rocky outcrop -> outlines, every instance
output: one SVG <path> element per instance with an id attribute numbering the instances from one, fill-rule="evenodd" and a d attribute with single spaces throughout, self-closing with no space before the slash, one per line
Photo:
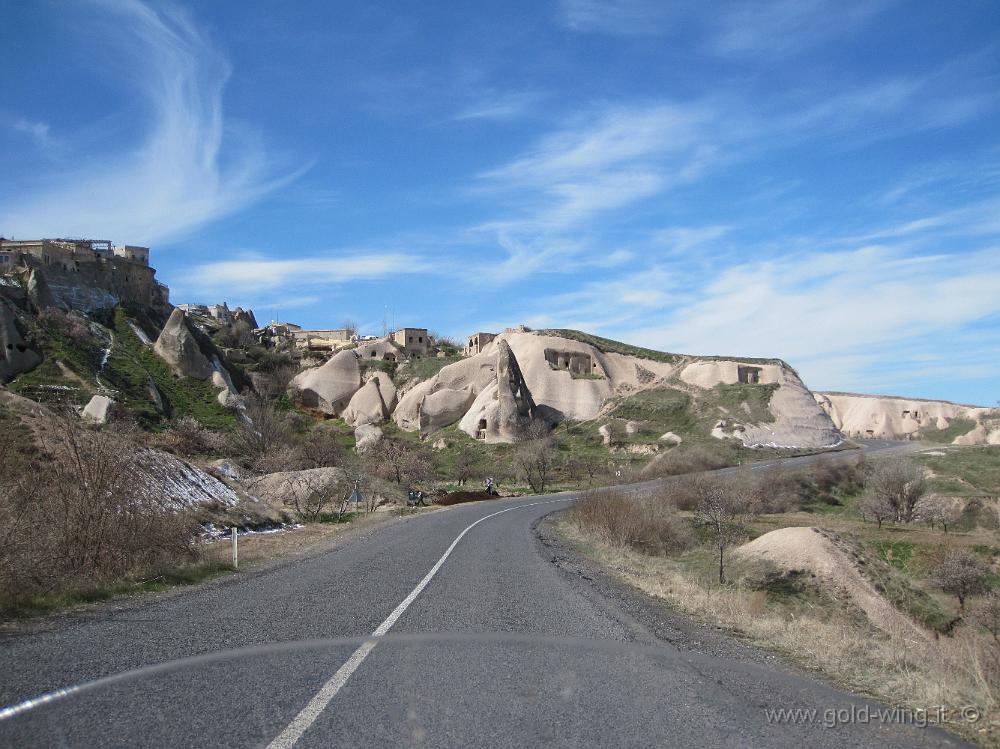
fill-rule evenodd
<path id="1" fill-rule="evenodd" d="M 174 374 L 180 377 L 190 377 L 200 380 L 206 380 L 213 376 L 214 369 L 209 360 L 201 350 L 195 337 L 188 326 L 184 312 L 179 309 L 174 309 L 154 345 L 154 352 L 167 362 Z"/>
<path id="2" fill-rule="evenodd" d="M 17 324 L 17 317 L 14 309 L 6 300 L 0 299 L 0 382 L 6 383 L 18 375 L 31 370 L 41 362 L 41 356 L 35 351 L 29 348 L 20 331 Z"/>
<path id="3" fill-rule="evenodd" d="M 545 422 L 524 379 L 516 357 L 506 340 L 500 339 L 496 348 L 496 380 L 480 392 L 458 427 L 471 436 L 489 442 L 515 442 L 528 436 L 535 425 Z"/>
<path id="4" fill-rule="evenodd" d="M 832 392 L 815 393 L 816 402 L 830 415 L 833 422 L 843 433 L 853 437 L 898 440 L 916 439 L 928 431 L 949 429 L 965 422 L 967 429 L 954 437 L 953 444 L 1000 444 L 1000 413 L 990 409 L 942 401 Z"/>
<path id="5" fill-rule="evenodd" d="M 361 388 L 361 374 L 357 356 L 351 351 L 340 351 L 321 366 L 308 369 L 298 374 L 290 383 L 290 388 L 301 405 L 328 415 L 340 416 L 348 406 L 352 396 Z"/>
<path id="6" fill-rule="evenodd" d="M 31 268 L 28 273 L 26 285 L 27 296 L 36 312 L 49 308 L 58 306 L 57 302 L 42 272 L 36 268 Z"/>
<path id="7" fill-rule="evenodd" d="M 94 395 L 84 407 L 81 414 L 83 419 L 101 425 L 106 424 L 109 419 L 114 402 L 111 398 L 103 395 Z"/>
<path id="8" fill-rule="evenodd" d="M 247 325 L 251 329 L 255 329 L 259 327 L 254 314 L 252 310 L 245 310 L 238 306 L 232 313 L 233 323 L 242 323 Z"/>
<path id="9" fill-rule="evenodd" d="M 229 406 L 235 403 L 235 399 L 238 393 L 231 376 L 229 372 L 222 364 L 217 355 L 213 356 L 211 363 L 213 369 L 212 378 L 213 385 L 220 390 L 216 397 L 221 406 Z"/>
<path id="10" fill-rule="evenodd" d="M 742 362 L 738 360 L 712 360 L 708 361 L 696 361 L 686 365 L 680 372 L 680 380 L 693 387 L 707 389 L 720 385 L 745 384 L 751 386 L 775 385 L 768 406 L 773 420 L 753 424 L 742 413 L 719 421 L 712 430 L 711 436 L 722 439 L 738 439 L 747 447 L 777 447 L 816 448 L 836 446 L 844 439 L 827 413 L 817 404 L 813 395 L 790 367 L 779 361 Z"/>
<path id="11" fill-rule="evenodd" d="M 424 397 L 420 404 L 418 418 L 421 435 L 425 436 L 436 430 L 450 425 L 460 420 L 472 404 L 476 396 L 471 387 L 460 390 L 445 388 L 436 391 Z"/>
<path id="12" fill-rule="evenodd" d="M 380 424 L 387 420 L 390 412 L 382 396 L 380 389 L 380 379 L 372 378 L 352 396 L 348 405 L 343 413 L 343 417 L 350 426 L 358 426 L 362 424 Z"/>
<path id="13" fill-rule="evenodd" d="M 362 424 L 355 428 L 355 448 L 357 452 L 362 452 L 378 443 L 383 437 L 383 431 L 379 426 L 372 424 Z"/>

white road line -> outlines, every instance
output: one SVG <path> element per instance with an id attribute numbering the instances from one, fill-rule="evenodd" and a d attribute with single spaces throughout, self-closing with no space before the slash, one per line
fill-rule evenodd
<path id="1" fill-rule="evenodd" d="M 365 641 L 320 689 L 317 693 L 282 732 L 268 745 L 267 749 L 289 749 L 293 747 L 347 682 L 352 675 L 377 645 L 377 641 Z M 530 503 L 505 509 L 483 517 L 466 527 L 455 539 L 422 580 L 373 632 L 372 637 L 378 637 L 385 635 L 435 576 L 461 540 L 472 528 L 489 519 L 511 511 L 533 506 L 569 501 L 568 498 Z"/>

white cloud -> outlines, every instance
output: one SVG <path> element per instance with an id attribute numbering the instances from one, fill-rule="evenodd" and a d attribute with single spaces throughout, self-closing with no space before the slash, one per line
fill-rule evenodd
<path id="1" fill-rule="evenodd" d="M 114 142 L 101 170 L 52 173 L 48 189 L 7 200 L 0 221 L 4 231 L 18 235 L 95 236 L 147 244 L 184 234 L 204 223 L 239 210 L 295 176 L 278 174 L 251 133 L 237 137 L 238 127 L 224 122 L 222 96 L 230 68 L 226 60 L 186 14 L 170 6 L 157 10 L 137 0 L 93 0 L 98 12 L 111 21 L 115 34 L 102 36 L 102 43 L 118 46 L 118 68 L 130 72 L 137 96 L 148 105 L 153 123 L 140 144 L 127 149 Z"/>
<path id="2" fill-rule="evenodd" d="M 244 293 L 343 284 L 356 281 L 380 279 L 402 273 L 419 273 L 431 271 L 431 265 L 423 258 L 402 253 L 355 253 L 283 259 L 273 259 L 255 256 L 238 259 L 206 263 L 195 267 L 187 284 L 192 290 L 226 290 L 230 293 Z"/>
<path id="3" fill-rule="evenodd" d="M 49 150 L 55 146 L 57 142 L 51 133 L 51 127 L 48 123 L 37 121 L 33 121 L 23 118 L 17 118 L 9 123 L 9 127 L 16 132 L 26 135 L 39 147 L 45 150 Z"/>
<path id="4" fill-rule="evenodd" d="M 696 288 L 696 299 L 662 315 L 661 322 L 634 329 L 627 338 L 643 345 L 688 353 L 766 356 L 779 356 L 801 367 L 812 386 L 827 389 L 862 380 L 858 366 L 870 366 L 875 355 L 898 376 L 907 370 L 915 343 L 937 336 L 943 348 L 952 332 L 991 315 L 1000 314 L 1000 253 L 996 248 L 963 255 L 961 262 L 948 255 L 912 259 L 888 247 L 872 246 L 845 252 L 745 263 L 726 270 L 717 278 Z M 981 376 L 991 376 L 993 366 L 981 368 Z"/>
<path id="5" fill-rule="evenodd" d="M 560 18 L 564 25 L 578 32 L 596 32 L 626 35 L 640 35 L 657 34 L 663 32 L 663 23 L 669 16 L 669 7 L 667 3 L 650 0 L 561 0 L 559 6 Z"/>

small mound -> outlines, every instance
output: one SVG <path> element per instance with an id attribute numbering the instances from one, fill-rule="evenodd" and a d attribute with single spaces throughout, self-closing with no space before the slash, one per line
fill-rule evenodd
<path id="1" fill-rule="evenodd" d="M 813 574 L 819 583 L 836 593 L 847 597 L 864 612 L 873 625 L 885 631 L 904 630 L 923 639 L 928 635 L 916 624 L 898 611 L 863 577 L 847 554 L 836 545 L 830 537 L 816 528 L 804 527 L 792 527 L 771 531 L 736 549 L 734 553 L 744 558 L 765 560 L 788 572 L 806 570 Z"/>
<path id="2" fill-rule="evenodd" d="M 485 491 L 460 491 L 445 493 L 435 499 L 435 503 L 442 506 L 450 506 L 462 503 L 493 499 L 497 499 L 501 497 L 489 494 Z"/>

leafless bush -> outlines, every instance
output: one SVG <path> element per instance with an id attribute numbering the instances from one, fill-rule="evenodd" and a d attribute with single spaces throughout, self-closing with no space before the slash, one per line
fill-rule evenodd
<path id="1" fill-rule="evenodd" d="M 967 598 L 985 593 L 989 590 L 988 578 L 991 568 L 973 552 L 963 549 L 956 549 L 949 552 L 933 572 L 934 584 L 943 591 L 957 597 L 960 610 L 964 611 L 965 603 Z"/>
<path id="2" fill-rule="evenodd" d="M 894 509 L 894 519 L 898 522 L 910 523 L 914 518 L 914 510 L 921 497 L 925 494 L 927 487 L 923 468 L 909 460 L 901 459 L 888 459 L 877 463 L 869 469 L 865 484 L 865 492 L 881 499 Z"/>
<path id="3" fill-rule="evenodd" d="M 735 454 L 731 448 L 720 443 L 717 450 L 712 450 L 699 446 L 680 446 L 669 451 L 656 458 L 647 465 L 643 472 L 643 478 L 652 478 L 679 475 L 713 470 L 730 466 L 736 464 Z"/>
<path id="4" fill-rule="evenodd" d="M 363 458 L 365 464 L 373 474 L 402 486 L 418 485 L 431 479 L 431 468 L 432 462 L 425 448 L 402 439 L 386 437 L 382 439 L 365 451 Z"/>
<path id="5" fill-rule="evenodd" d="M 5 541 L 0 556 L 0 594 L 6 606 L 39 594 L 72 592 L 190 560 L 197 556 L 193 522 L 189 516 L 164 505 L 164 499 L 137 491 L 132 481 L 137 447 L 130 434 L 112 430 L 90 431 L 68 420 L 46 434 L 43 446 L 44 457 L 30 476 L 7 476 L 0 492 L 0 517 L 4 519 Z"/>
<path id="6" fill-rule="evenodd" d="M 235 457 L 251 469 L 266 472 L 285 469 L 295 458 L 292 446 L 293 431 L 287 414 L 280 411 L 270 402 L 259 396 L 251 394 L 244 399 L 245 409 L 236 427 L 229 437 L 229 447 Z"/>
<path id="7" fill-rule="evenodd" d="M 468 445 L 461 445 L 455 458 L 452 474 L 455 480 L 459 486 L 463 486 L 469 480 L 482 470 L 481 460 L 479 454 Z"/>
<path id="8" fill-rule="evenodd" d="M 84 319 L 73 313 L 67 313 L 59 309 L 50 307 L 42 310 L 38 316 L 39 321 L 49 329 L 80 344 L 89 345 L 97 345 L 97 340 Z"/>
<path id="9" fill-rule="evenodd" d="M 192 457 L 218 454 L 226 449 L 225 438 L 220 434 L 206 428 L 195 419 L 188 416 L 184 416 L 173 421 L 168 429 L 154 438 L 153 443 L 160 448 L 187 457 Z"/>
<path id="10" fill-rule="evenodd" d="M 996 591 L 991 591 L 989 595 L 985 597 L 975 605 L 969 613 L 969 618 L 973 623 L 986 630 L 992 638 L 996 646 L 1000 649 L 1000 594 Z"/>
<path id="11" fill-rule="evenodd" d="M 344 449 L 336 433 L 329 429 L 318 427 L 310 431 L 297 442 L 295 446 L 298 457 L 298 468 L 303 469 L 325 467 L 334 467 L 342 464 L 345 460 Z"/>
<path id="12" fill-rule="evenodd" d="M 638 498 L 620 489 L 612 488 L 591 493 L 576 501 L 568 513 L 569 519 L 582 529 L 597 534 L 608 543 L 620 547 L 631 547 L 649 554 L 665 555 L 691 548 L 695 543 L 694 535 L 689 524 L 667 505 L 648 498 Z"/>

